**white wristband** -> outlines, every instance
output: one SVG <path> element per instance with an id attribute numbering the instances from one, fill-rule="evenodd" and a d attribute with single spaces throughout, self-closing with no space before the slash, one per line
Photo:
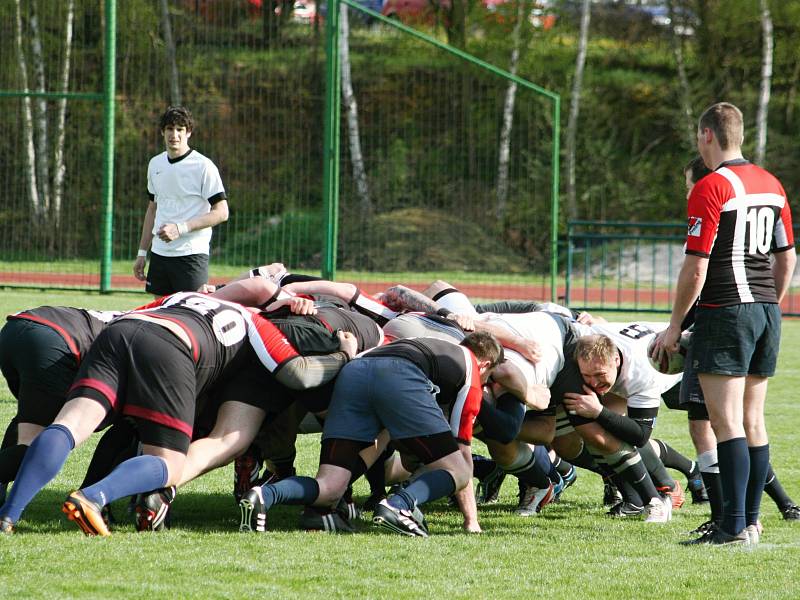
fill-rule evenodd
<path id="1" fill-rule="evenodd" d="M 184 235 L 189 231 L 188 225 L 186 222 L 182 222 L 176 224 L 177 229 L 180 237 Z"/>
<path id="2" fill-rule="evenodd" d="M 140 248 L 137 253 L 137 257 L 147 257 L 148 251 Z"/>

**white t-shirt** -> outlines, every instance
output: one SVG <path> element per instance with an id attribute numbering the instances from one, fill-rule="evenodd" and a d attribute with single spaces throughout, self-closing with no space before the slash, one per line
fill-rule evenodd
<path id="1" fill-rule="evenodd" d="M 590 326 L 574 324 L 580 335 L 603 334 L 609 337 L 620 350 L 622 357 L 622 363 L 616 382 L 609 392 L 627 399 L 627 407 L 644 408 L 655 408 L 660 406 L 661 395 L 681 380 L 683 374 L 665 375 L 655 370 L 650 363 L 647 354 L 648 345 L 658 332 L 665 330 L 669 323 L 641 322 L 629 322 L 627 323 L 596 323 Z"/>
<path id="2" fill-rule="evenodd" d="M 156 211 L 153 232 L 154 236 L 151 247 L 152 252 L 164 256 L 185 256 L 195 254 L 209 254 L 212 231 L 211 227 L 186 233 L 172 242 L 165 242 L 154 235 L 164 223 L 180 223 L 209 212 L 211 207 L 210 200 L 221 194 L 224 199 L 224 187 L 217 168 L 211 160 L 195 150 L 191 150 L 187 154 L 171 163 L 166 151 L 152 158 L 149 163 L 147 174 L 148 192 L 153 195 L 156 203 Z"/>

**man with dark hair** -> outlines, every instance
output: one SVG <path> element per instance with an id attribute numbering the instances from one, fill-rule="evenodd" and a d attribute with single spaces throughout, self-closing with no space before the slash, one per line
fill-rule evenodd
<path id="1" fill-rule="evenodd" d="M 472 472 L 470 445 L 474 420 L 481 406 L 482 387 L 495 367 L 503 360 L 503 348 L 490 333 L 478 332 L 467 336 L 460 345 L 433 338 L 402 339 L 369 351 L 344 367 L 338 376 L 323 432 L 320 466 L 316 478 L 293 477 L 252 489 L 240 501 L 242 516 L 240 528 L 244 531 L 266 531 L 266 512 L 275 504 L 302 504 L 323 507 L 336 505 L 350 482 L 364 472 L 383 450 L 374 444 L 382 429 L 387 429 L 396 447 L 420 460 L 426 467 L 407 487 L 383 500 L 376 506 L 373 521 L 378 525 L 403 535 L 428 537 L 428 530 L 418 505 L 453 494 L 469 494 Z"/>
<path id="2" fill-rule="evenodd" d="M 678 278 L 674 304 L 669 327 L 659 337 L 652 353 L 659 360 L 665 352 L 677 352 L 683 321 L 697 300 L 695 323 L 691 344 L 692 366 L 697 371 L 716 438 L 720 480 L 724 499 L 721 525 L 691 543 L 754 545 L 758 540 L 757 521 L 769 463 L 769 447 L 764 418 L 764 405 L 769 377 L 775 374 L 780 338 L 780 302 L 787 291 L 796 262 L 790 209 L 784 188 L 772 174 L 742 158 L 743 120 L 739 108 L 724 102 L 709 107 L 699 119 L 696 144 L 706 166 L 714 171 L 696 183 L 688 198 L 689 223 L 685 259 Z"/>
<path id="3" fill-rule="evenodd" d="M 228 219 L 228 205 L 224 188 L 217 168 L 211 160 L 188 146 L 194 127 L 194 120 L 186 107 L 176 106 L 167 109 L 160 119 L 160 130 L 167 150 L 149 160 L 147 183 L 150 200 L 144 219 L 137 257 L 133 269 L 136 278 L 144 281 L 147 255 L 150 250 L 150 265 L 146 279 L 146 291 L 158 296 L 166 295 L 181 291 L 196 291 L 208 281 L 208 262 L 212 227 Z"/>

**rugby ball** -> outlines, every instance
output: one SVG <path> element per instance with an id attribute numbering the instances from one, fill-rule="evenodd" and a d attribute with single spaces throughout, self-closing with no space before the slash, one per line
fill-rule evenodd
<path id="1" fill-rule="evenodd" d="M 675 353 L 667 353 L 658 361 L 652 358 L 651 355 L 656 338 L 654 337 L 648 345 L 647 353 L 651 366 L 656 370 L 663 374 L 670 375 L 678 374 L 683 372 L 686 352 L 691 335 L 689 332 L 682 334 L 679 345 L 679 351 Z"/>

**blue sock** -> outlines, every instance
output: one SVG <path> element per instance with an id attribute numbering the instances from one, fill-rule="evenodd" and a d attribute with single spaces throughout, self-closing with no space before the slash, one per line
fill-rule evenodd
<path id="1" fill-rule="evenodd" d="M 745 506 L 748 481 L 750 474 L 750 456 L 747 445 L 746 438 L 734 438 L 717 444 L 717 451 L 721 485 L 723 494 L 723 510 L 721 528 L 726 532 L 732 535 L 738 535 L 745 527 Z"/>
<path id="2" fill-rule="evenodd" d="M 761 499 L 764 489 L 767 473 L 769 469 L 769 444 L 757 447 L 749 447 L 750 463 L 750 476 L 747 483 L 746 502 L 745 506 L 746 510 L 745 516 L 747 525 L 753 525 L 757 522 L 760 510 Z"/>
<path id="3" fill-rule="evenodd" d="M 540 445 L 536 445 L 533 452 L 537 464 L 541 466 L 542 470 L 546 471 L 551 482 L 558 483 L 561 478 L 554 464 L 550 458 L 549 453 L 546 447 Z"/>
<path id="4" fill-rule="evenodd" d="M 166 462 L 160 457 L 149 455 L 143 455 L 126 460 L 118 465 L 110 474 L 100 481 L 82 490 L 85 497 L 101 507 L 119 498 L 153 490 L 165 487 L 168 480 L 168 470 Z"/>
<path id="5" fill-rule="evenodd" d="M 388 502 L 393 507 L 403 510 L 412 510 L 414 505 L 421 506 L 427 502 L 453 494 L 456 490 L 455 483 L 451 474 L 443 469 L 439 469 L 423 473 L 403 489 L 389 497 Z"/>
<path id="6" fill-rule="evenodd" d="M 319 486 L 315 478 L 303 476 L 294 476 L 279 481 L 274 484 L 267 484 L 261 487 L 262 491 L 266 510 L 277 504 L 304 505 L 311 505 L 316 501 L 319 496 Z"/>
<path id="7" fill-rule="evenodd" d="M 35 439 L 26 453 L 13 486 L 9 493 L 5 504 L 0 509 L 0 515 L 8 518 L 14 522 L 18 521 L 26 507 L 38 492 L 58 474 L 75 444 L 74 439 L 69 429 L 61 425 L 51 425 L 43 430 Z"/>

